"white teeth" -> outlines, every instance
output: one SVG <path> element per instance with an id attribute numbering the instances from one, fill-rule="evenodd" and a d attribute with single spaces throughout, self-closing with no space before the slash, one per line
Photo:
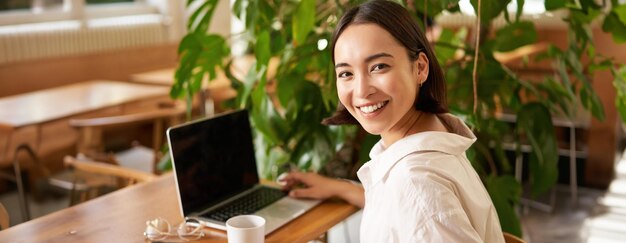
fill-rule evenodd
<path id="1" fill-rule="evenodd" d="M 385 105 L 387 103 L 383 102 L 379 102 L 381 103 L 373 104 L 375 105 L 365 106 L 359 107 L 360 110 L 365 113 L 371 113 L 379 109 Z"/>

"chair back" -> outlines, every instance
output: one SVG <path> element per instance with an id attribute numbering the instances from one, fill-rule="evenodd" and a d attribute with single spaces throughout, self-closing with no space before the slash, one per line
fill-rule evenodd
<path id="1" fill-rule="evenodd" d="M 76 203 L 85 201 L 98 196 L 102 194 L 102 188 L 106 186 L 107 188 L 118 189 L 127 186 L 156 179 L 156 175 L 149 173 L 107 163 L 92 161 L 80 160 L 70 156 L 65 156 L 64 163 L 66 167 L 73 169 L 74 178 L 72 184 L 70 196 L 72 205 Z M 103 176 L 114 180 L 108 180 L 102 179 Z"/>
<path id="2" fill-rule="evenodd" d="M 66 167 L 72 168 L 76 171 L 86 172 L 89 173 L 103 175 L 112 176 L 127 180 L 129 182 L 125 185 L 130 185 L 142 182 L 150 181 L 158 177 L 153 174 L 145 172 L 123 167 L 101 162 L 93 161 L 79 160 L 71 156 L 65 156 L 64 162 Z"/>
<path id="3" fill-rule="evenodd" d="M 522 239 L 512 234 L 505 232 L 503 232 L 505 243 L 524 243 L 526 242 Z"/>
<path id="4" fill-rule="evenodd" d="M 160 157 L 160 151 L 163 144 L 166 126 L 178 124 L 182 121 L 182 116 L 185 112 L 185 106 L 176 103 L 165 107 L 161 107 L 158 109 L 145 112 L 124 115 L 104 117 L 80 119 L 71 119 L 68 124 L 79 131 L 79 140 L 77 144 L 77 151 L 91 158 L 97 159 L 111 156 L 105 153 L 103 134 L 105 130 L 117 128 L 131 129 L 139 125 L 146 124 L 152 124 L 153 126 L 151 149 L 141 146 L 136 146 L 145 148 L 144 150 L 148 151 L 147 156 L 151 158 L 152 166 L 152 171 L 155 172 L 156 164 Z M 132 153 L 141 155 L 140 159 L 145 160 L 146 152 L 142 153 Z"/>

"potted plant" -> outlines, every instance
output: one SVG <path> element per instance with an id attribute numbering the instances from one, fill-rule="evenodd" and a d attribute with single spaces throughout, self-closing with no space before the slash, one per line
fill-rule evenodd
<path id="1" fill-rule="evenodd" d="M 592 0 L 545 0 L 545 6 L 547 11 L 564 10 L 568 13 L 564 20 L 571 30 L 569 48 L 565 49 L 550 46 L 538 56 L 554 64 L 554 75 L 548 76 L 541 82 L 531 82 L 520 77 L 497 59 L 494 53 L 505 53 L 536 42 L 537 36 L 534 24 L 521 18 L 521 10 L 512 15 L 505 8 L 510 1 L 492 0 L 471 0 L 475 10 L 480 3 L 479 21 L 473 28 L 480 29 L 478 45 L 465 45 L 467 39 L 473 40 L 464 29 L 444 29 L 439 39 L 434 42 L 438 58 L 444 67 L 448 83 L 451 112 L 463 117 L 477 135 L 478 140 L 468 154 L 491 196 L 505 231 L 521 236 L 521 227 L 514 208 L 519 201 L 522 186 L 513 176 L 513 169 L 500 140 L 502 134 L 511 134 L 516 145 L 516 153 L 520 153 L 521 140 L 531 145 L 529 174 L 532 194 L 538 195 L 552 187 L 557 179 L 557 146 L 551 116 L 559 113 L 571 118 L 576 117 L 577 107 L 579 103 L 596 118 L 604 119 L 603 108 L 590 84 L 593 71 L 600 69 L 611 69 L 616 77 L 614 84 L 618 91 L 618 107 L 622 114 L 626 114 L 626 71 L 610 59 L 595 54 L 589 28 L 591 21 L 601 18 L 603 30 L 612 33 L 616 41 L 626 41 L 626 6 L 612 0 L 610 6 L 600 6 Z M 181 42 L 179 48 L 180 60 L 171 94 L 175 98 L 184 98 L 191 104 L 191 96 L 199 90 L 204 76 L 214 79 L 218 70 L 224 70 L 239 95 L 229 104 L 234 108 L 249 109 L 255 133 L 255 144 L 262 177 L 274 177 L 290 164 L 306 170 L 320 170 L 329 160 L 366 161 L 369 149 L 376 139 L 364 136 L 356 127 L 330 127 L 321 125 L 319 121 L 333 113 L 338 101 L 334 83 L 334 69 L 328 46 L 334 26 L 347 7 L 362 1 L 348 0 L 306 0 L 294 1 L 236 0 L 233 6 L 233 14 L 245 24 L 245 31 L 241 35 L 257 61 L 240 81 L 229 72 L 232 59 L 226 37 L 208 33 L 208 27 L 218 0 L 204 0 L 189 18 L 188 33 Z M 409 1 L 407 6 L 421 22 L 423 16 L 434 17 L 444 12 L 460 12 L 458 0 Z M 516 116 L 514 127 L 507 126 L 498 116 L 503 107 Z M 267 80 L 268 65 L 271 57 L 279 58 L 275 79 Z M 492 21 L 503 14 L 506 23 L 496 30 L 492 28 Z M 517 9 L 522 9 L 525 1 L 517 0 Z M 587 60 L 581 63 L 583 54 Z M 197 1 L 189 0 L 188 5 Z"/>

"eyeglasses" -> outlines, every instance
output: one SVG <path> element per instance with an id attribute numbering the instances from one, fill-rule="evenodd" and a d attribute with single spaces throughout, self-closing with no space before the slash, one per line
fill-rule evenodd
<path id="1" fill-rule="evenodd" d="M 155 218 L 157 219 L 150 220 L 146 222 L 146 229 L 143 235 L 148 239 L 152 241 L 164 240 L 169 238 L 176 237 L 183 241 L 196 240 L 206 235 L 201 231 L 202 225 L 196 220 L 194 220 L 183 222 L 178 226 L 176 232 L 170 232 L 172 231 L 170 223 L 166 220 L 162 218 Z"/>

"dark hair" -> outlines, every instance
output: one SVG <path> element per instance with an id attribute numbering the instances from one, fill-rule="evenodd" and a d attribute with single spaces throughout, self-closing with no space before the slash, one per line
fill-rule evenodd
<path id="1" fill-rule="evenodd" d="M 334 64 L 334 54 L 336 42 L 343 31 L 353 24 L 360 24 L 371 23 L 376 24 L 387 31 L 407 49 L 408 55 L 411 61 L 417 60 L 420 52 L 424 52 L 429 61 L 429 72 L 426 80 L 421 87 L 416 101 L 414 105 L 415 109 L 430 113 L 444 113 L 448 112 L 446 97 L 446 93 L 445 78 L 443 72 L 425 35 L 407 9 L 400 5 L 394 2 L 385 0 L 373 0 L 355 7 L 346 12 L 339 21 L 333 35 L 331 46 L 331 55 Z M 343 105 L 339 102 L 336 112 L 330 117 L 323 120 L 322 123 L 326 125 L 358 124 L 357 120 L 353 117 Z"/>

